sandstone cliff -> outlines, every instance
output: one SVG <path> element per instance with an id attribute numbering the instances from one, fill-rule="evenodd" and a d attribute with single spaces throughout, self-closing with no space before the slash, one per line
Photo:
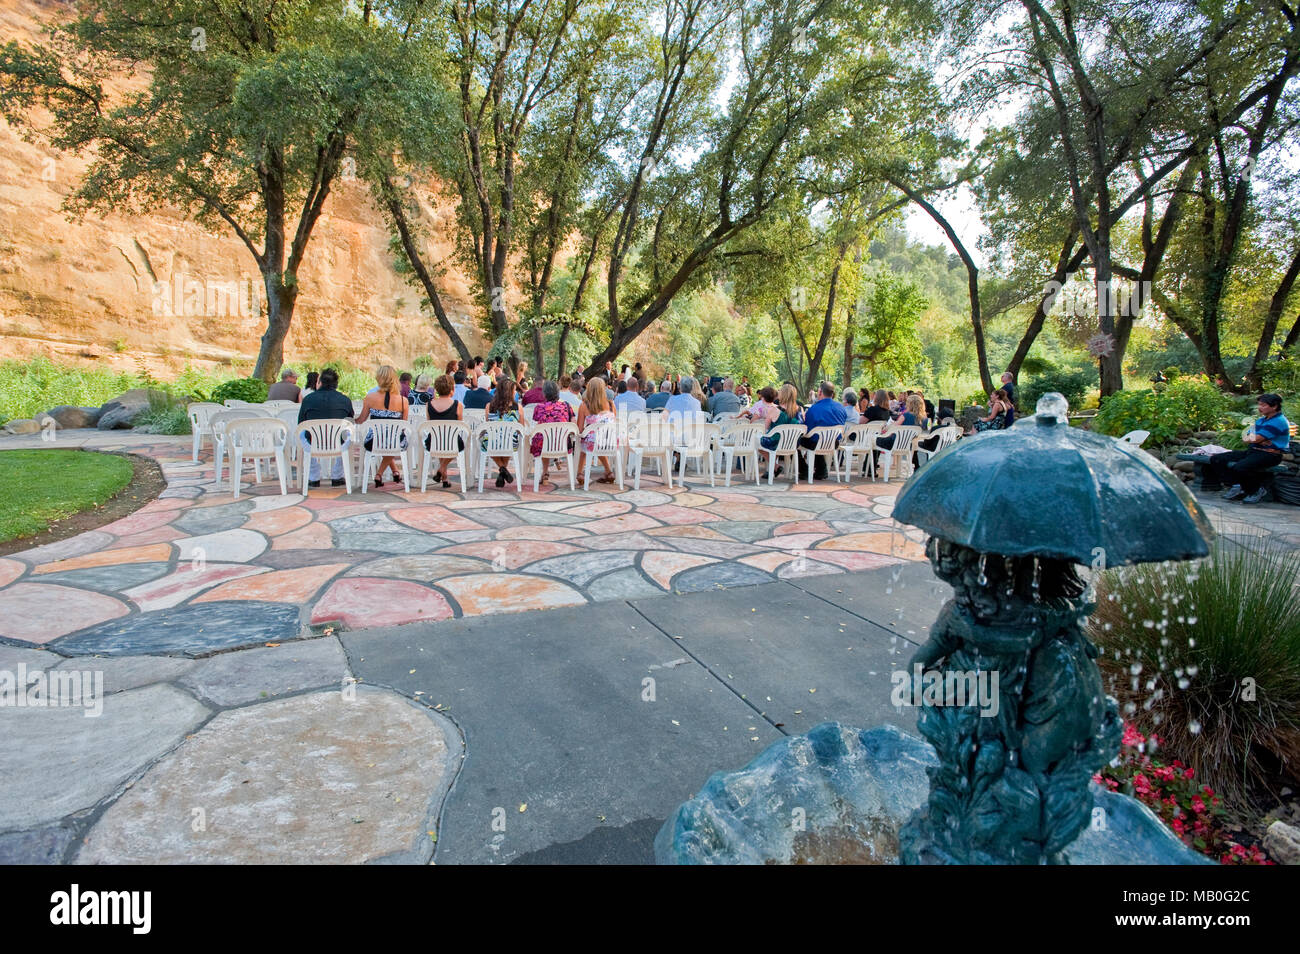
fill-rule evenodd
<path id="1" fill-rule="evenodd" d="M 105 214 L 71 222 L 59 208 L 87 166 L 88 160 L 25 141 L 0 118 L 0 357 L 26 357 L 40 352 L 62 361 L 90 361 L 132 369 L 143 365 L 162 377 L 190 363 L 205 365 L 234 363 L 250 369 L 263 330 L 261 281 L 248 251 L 229 230 L 205 231 L 171 209 L 159 208 L 146 215 Z M 431 316 L 419 310 L 420 292 L 393 271 L 386 227 L 362 182 L 339 181 L 313 234 L 301 275 L 302 289 L 285 352 L 290 361 L 343 359 L 364 367 L 384 361 L 407 367 L 419 355 L 452 356 L 447 341 Z M 446 264 L 442 296 L 451 317 L 472 348 L 486 348 L 474 321 L 471 283 L 451 260 L 454 208 L 425 189 L 430 261 Z M 37 39 L 41 23 L 67 11 L 58 0 L 0 0 L 0 41 Z"/>

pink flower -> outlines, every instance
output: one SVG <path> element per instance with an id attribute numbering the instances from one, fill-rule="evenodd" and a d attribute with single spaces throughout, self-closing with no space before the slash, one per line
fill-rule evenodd
<path id="1" fill-rule="evenodd" d="M 1204 813 L 1206 810 L 1206 805 L 1202 798 L 1199 796 L 1193 796 L 1191 800 L 1191 805 L 1194 811 L 1198 814 Z"/>
<path id="2" fill-rule="evenodd" d="M 1133 781 L 1136 792 L 1141 795 L 1149 795 L 1151 791 L 1150 783 L 1143 773 L 1139 772 L 1134 774 Z"/>
<path id="3" fill-rule="evenodd" d="M 1137 730 L 1135 726 L 1131 723 L 1126 723 L 1121 741 L 1124 746 L 1134 747 L 1143 744 L 1146 740 Z"/>

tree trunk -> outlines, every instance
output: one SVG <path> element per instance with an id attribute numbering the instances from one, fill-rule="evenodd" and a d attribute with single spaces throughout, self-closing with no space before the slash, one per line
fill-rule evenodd
<path id="1" fill-rule="evenodd" d="M 853 347 L 854 341 L 854 330 L 852 324 L 852 318 L 851 314 L 847 316 L 847 326 L 845 340 L 844 361 L 842 377 L 844 390 L 850 388 L 852 383 L 852 373 L 854 357 Z"/>
<path id="2" fill-rule="evenodd" d="M 1015 352 L 1006 367 L 1006 371 L 1015 378 L 1032 345 L 1041 331 L 1057 294 L 1071 274 L 1078 270 L 1087 254 L 1087 246 L 1082 246 L 1071 256 L 1070 252 L 1078 232 L 1073 230 L 1063 248 L 1047 291 L 1040 298 L 1034 314 Z"/>
<path id="3" fill-rule="evenodd" d="M 532 370 L 534 375 L 544 376 L 545 372 L 543 343 L 541 327 L 536 325 L 532 328 L 532 338 L 534 361 L 534 365 Z"/>
<path id="4" fill-rule="evenodd" d="M 833 312 L 836 300 L 838 281 L 838 276 L 843 259 L 843 250 L 832 271 L 830 278 L 827 303 L 824 314 L 823 323 L 816 350 L 809 357 L 809 366 L 805 381 L 805 391 L 811 390 L 816 384 L 830 337 L 833 321 Z"/>
<path id="5" fill-rule="evenodd" d="M 555 377 L 557 381 L 562 376 L 568 372 L 568 339 L 570 331 L 570 326 L 565 323 L 560 332 L 557 350 L 557 372 Z"/>
<path id="6" fill-rule="evenodd" d="M 1245 374 L 1245 385 L 1248 390 L 1257 392 L 1262 390 L 1260 367 L 1272 346 L 1283 311 L 1297 279 L 1300 275 L 1300 249 L 1298 249 L 1272 298 L 1257 348 L 1250 367 Z"/>
<path id="7" fill-rule="evenodd" d="M 274 382 L 283 364 L 283 346 L 291 323 L 297 295 L 297 282 L 286 283 L 279 272 L 270 272 L 263 275 L 264 285 L 267 295 L 267 328 L 262 338 L 258 356 L 252 376 L 268 383 Z"/>
<path id="8" fill-rule="evenodd" d="M 447 315 L 435 282 L 427 268 L 417 247 L 399 199 L 392 195 L 385 204 L 398 231 L 399 237 L 407 258 L 429 300 L 439 326 L 463 361 L 468 365 L 472 357 L 467 346 Z"/>

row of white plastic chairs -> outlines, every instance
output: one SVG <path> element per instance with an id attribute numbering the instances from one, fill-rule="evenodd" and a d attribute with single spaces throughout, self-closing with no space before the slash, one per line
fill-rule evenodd
<path id="1" fill-rule="evenodd" d="M 344 480 L 350 493 L 353 485 L 352 452 L 369 438 L 372 447 L 361 451 L 360 484 L 364 493 L 382 457 L 400 459 L 404 486 L 409 491 L 413 465 L 422 462 L 420 488 L 426 490 L 432 463 L 437 462 L 445 480 L 451 460 L 456 461 L 462 492 L 466 492 L 469 475 L 476 473 L 480 493 L 491 458 L 506 458 L 514 464 L 516 489 L 521 489 L 527 465 L 532 462 L 534 490 L 539 489 L 542 459 L 566 465 L 571 490 L 575 487 L 577 444 L 586 438 L 590 448 L 583 474 L 583 489 L 589 488 L 592 465 L 601 457 L 611 461 L 621 490 L 625 471 L 638 490 L 644 461 L 654 460 L 659 476 L 671 488 L 674 456 L 679 459 L 679 480 L 684 484 L 689 463 L 714 486 L 720 473 L 729 487 L 736 462 L 758 484 L 761 480 L 761 454 L 766 456 L 768 483 L 773 484 L 776 465 L 786 459 L 796 485 L 800 455 L 811 471 L 817 456 L 826 457 L 838 480 L 850 480 L 855 471 L 876 478 L 875 451 L 881 450 L 881 475 L 888 481 L 895 465 L 902 476 L 910 474 L 913 453 L 923 461 L 962 435 L 955 425 L 925 434 L 918 427 L 890 427 L 895 440 L 887 451 L 875 446 L 885 424 L 878 422 L 810 429 L 796 423 L 773 428 L 732 417 L 713 424 L 703 416 L 631 412 L 590 426 L 580 435 L 574 423 L 521 424 L 510 421 L 487 421 L 483 410 L 465 410 L 466 421 L 426 421 L 422 409 L 412 408 L 411 420 L 371 420 L 359 425 L 348 419 L 297 423 L 298 405 L 290 401 L 232 407 L 201 403 L 189 405 L 195 462 L 205 437 L 213 443 L 218 487 L 226 458 L 231 459 L 233 492 L 237 498 L 244 458 L 253 461 L 255 479 L 261 481 L 261 462 L 274 463 L 281 477 L 282 492 L 287 492 L 291 467 L 297 466 L 300 489 L 305 490 L 311 460 L 342 460 Z M 534 460 L 528 446 L 535 435 L 541 436 L 540 455 Z M 916 442 L 938 436 L 934 450 L 915 447 Z M 770 451 L 759 443 L 763 436 L 776 438 Z"/>

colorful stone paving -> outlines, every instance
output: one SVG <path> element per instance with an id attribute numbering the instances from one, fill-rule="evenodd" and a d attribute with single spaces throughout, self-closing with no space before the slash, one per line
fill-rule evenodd
<path id="1" fill-rule="evenodd" d="M 398 484 L 347 495 L 341 487 L 280 496 L 276 482 L 245 483 L 239 499 L 214 487 L 211 449 L 192 464 L 188 439 L 66 431 L 55 445 L 130 451 L 156 459 L 169 483 L 160 496 L 137 512 L 99 529 L 0 559 L 0 640 L 18 645 L 39 645 L 66 655 L 172 654 L 194 656 L 333 630 L 350 630 L 689 592 L 874 568 L 923 558 L 919 532 L 896 526 L 889 515 L 901 481 L 757 486 L 735 474 L 730 489 L 691 477 L 687 486 L 668 489 L 654 476 L 643 477 L 641 490 L 570 491 L 564 486 L 514 490 L 403 492 Z M 30 439 L 10 439 L 2 447 L 44 446 Z"/>

